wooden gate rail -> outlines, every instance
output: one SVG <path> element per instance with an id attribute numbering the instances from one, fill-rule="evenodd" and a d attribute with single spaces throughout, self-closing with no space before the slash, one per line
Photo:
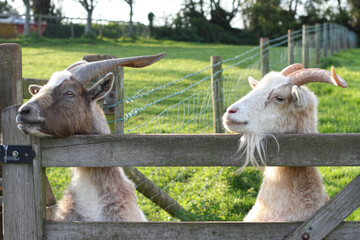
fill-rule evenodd
<path id="1" fill-rule="evenodd" d="M 144 240 L 159 239 L 179 240 L 182 239 L 187 240 L 191 239 L 204 240 L 214 239 L 219 240 L 269 240 L 284 239 L 292 233 L 302 223 L 298 222 L 285 223 L 281 222 L 277 223 L 254 223 L 232 222 L 154 222 L 142 223 L 138 222 L 134 223 L 95 223 L 63 222 L 50 222 L 45 224 L 45 240 L 60 239 L 69 239 L 73 240 L 88 239 L 115 240 L 114 239 Z M 343 222 L 326 237 L 325 240 L 357 239 L 360 234 L 360 222 Z M 302 239 L 301 236 L 297 239 Z M 311 237 L 310 240 L 315 239 Z"/>
<path id="2" fill-rule="evenodd" d="M 241 154 L 236 154 L 238 150 L 240 135 L 234 134 L 182 134 L 178 135 L 172 134 L 155 135 L 147 134 L 128 134 L 124 135 L 82 135 L 61 139 L 46 139 L 42 141 L 42 167 L 85 167 L 138 166 L 242 166 L 245 159 L 240 157 Z M 268 166 L 360 166 L 360 134 L 353 134 L 285 134 L 277 136 L 280 149 L 274 140 L 269 138 L 267 145 L 267 158 L 266 162 Z"/>
<path id="3" fill-rule="evenodd" d="M 357 239 L 360 232 L 360 222 L 341 222 L 360 205 L 360 175 L 356 178 L 304 223 L 252 223 L 230 222 L 183 222 L 161 223 L 93 223 L 71 222 L 45 222 L 45 167 L 76 166 L 92 167 L 109 166 L 241 166 L 244 160 L 235 154 L 240 136 L 231 134 L 185 135 L 102 135 L 76 136 L 64 139 L 44 139 L 22 134 L 17 128 L 14 120 L 17 112 L 17 106 L 11 106 L 4 110 L 2 116 L 2 130 L 4 144 L 23 145 L 31 145 L 37 154 L 32 164 L 17 164 L 9 163 L 3 164 L 4 218 L 4 240 L 21 239 L 193 239 L 320 239 Z M 277 136 L 281 148 L 278 153 L 277 145 L 273 140 L 269 140 L 267 165 L 294 166 L 360 166 L 360 134 L 290 134 Z"/>

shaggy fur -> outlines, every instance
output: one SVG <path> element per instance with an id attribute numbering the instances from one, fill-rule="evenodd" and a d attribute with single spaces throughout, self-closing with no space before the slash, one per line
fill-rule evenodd
<path id="1" fill-rule="evenodd" d="M 18 126 L 24 133 L 28 133 L 39 136 L 46 136 L 65 137 L 76 134 L 109 134 L 110 132 L 104 113 L 96 104 L 96 100 L 107 94 L 111 89 L 114 79 L 113 74 L 109 74 L 89 89 L 84 88 L 84 85 L 75 80 L 68 71 L 55 73 L 51 78 L 48 84 L 42 87 L 33 85 L 29 87 L 29 91 L 33 94 L 32 98 L 20 108 L 16 119 Z M 58 203 L 58 208 L 54 220 L 69 221 L 146 221 L 145 216 L 137 206 L 137 199 L 135 193 L 135 186 L 126 176 L 121 168 L 115 167 L 93 168 L 84 168 L 78 167 L 72 169 L 73 175 L 71 181 L 64 196 Z"/>
<path id="2" fill-rule="evenodd" d="M 246 161 L 243 169 L 249 164 L 258 166 L 257 158 L 263 165 L 265 161 L 265 153 L 266 135 L 280 133 L 317 133 L 317 97 L 304 86 L 298 87 L 293 85 L 285 75 L 273 72 L 266 75 L 262 81 L 258 82 L 252 78 L 249 78 L 250 85 L 254 88 L 251 92 L 229 107 L 223 118 L 225 128 L 231 132 L 242 133 L 239 151 L 243 151 L 246 157 Z M 265 167 L 263 180 L 255 204 L 244 220 L 248 222 L 271 221 L 303 221 L 309 217 L 330 199 L 323 186 L 321 177 L 316 167 Z"/>

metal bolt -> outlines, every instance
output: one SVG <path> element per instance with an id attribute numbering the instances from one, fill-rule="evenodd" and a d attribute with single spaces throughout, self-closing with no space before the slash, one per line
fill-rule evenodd
<path id="1" fill-rule="evenodd" d="M 19 152 L 17 151 L 13 151 L 12 154 L 13 157 L 16 158 L 19 156 Z"/>
<path id="2" fill-rule="evenodd" d="M 310 238 L 310 234 L 306 232 L 302 235 L 302 240 L 309 240 Z"/>

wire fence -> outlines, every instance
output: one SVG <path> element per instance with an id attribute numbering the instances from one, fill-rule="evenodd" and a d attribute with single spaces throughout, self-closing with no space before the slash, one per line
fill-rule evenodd
<path id="1" fill-rule="evenodd" d="M 220 101 L 227 107 L 251 90 L 247 80 L 248 75 L 260 80 L 262 76 L 263 59 L 268 58 L 268 71 L 280 71 L 292 62 L 299 62 L 312 67 L 317 67 L 325 57 L 343 49 L 355 47 L 357 39 L 355 34 L 349 31 L 343 26 L 331 24 L 322 24 L 301 29 L 275 39 L 269 40 L 262 45 L 253 48 L 240 55 L 218 62 L 203 69 L 167 83 L 159 87 L 149 89 L 145 88 L 137 90 L 135 95 L 127 96 L 122 100 L 107 107 L 113 107 L 119 104 L 124 104 L 126 114 L 122 118 L 109 121 L 109 123 L 124 124 L 124 132 L 116 132 L 128 134 L 139 133 L 143 134 L 164 133 L 168 134 L 191 133 L 212 133 L 214 122 L 221 122 L 221 116 L 214 119 L 213 114 L 213 104 L 212 77 L 221 82 L 222 94 L 216 97 L 216 101 Z M 222 184 L 224 179 L 233 173 L 233 168 L 156 167 L 142 167 L 138 168 L 148 179 L 153 182 L 177 201 L 188 212 L 179 219 L 186 220 L 231 220 L 226 217 L 229 210 L 228 205 L 233 204 L 236 200 L 220 202 L 215 196 L 226 193 L 218 189 L 227 189 L 227 186 L 218 186 L 217 183 Z M 167 214 L 141 194 L 138 194 L 140 206 L 151 221 L 171 221 L 178 220 Z M 221 69 L 211 75 L 211 70 L 222 64 Z M 254 188 L 248 188 L 251 195 Z M 216 211 L 211 207 L 216 205 Z M 292 54 L 294 59 L 289 59 Z M 243 217 L 240 212 L 239 218 Z M 224 199 L 223 195 L 220 199 Z"/>

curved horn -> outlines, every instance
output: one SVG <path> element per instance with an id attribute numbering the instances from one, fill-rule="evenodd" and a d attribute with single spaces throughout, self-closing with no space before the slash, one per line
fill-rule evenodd
<path id="1" fill-rule="evenodd" d="M 303 65 L 299 63 L 295 63 L 295 64 L 290 65 L 282 70 L 280 73 L 284 76 L 287 76 L 292 73 L 299 70 L 303 69 Z"/>
<path id="2" fill-rule="evenodd" d="M 165 52 L 156 55 L 144 56 L 124 58 L 113 59 L 101 60 L 103 61 L 90 62 L 82 64 L 70 69 L 69 70 L 77 81 L 84 83 L 90 80 L 103 73 L 108 71 L 117 66 L 123 66 L 136 68 L 140 68 L 145 67 L 154 63 L 160 60 L 166 56 Z"/>
<path id="3" fill-rule="evenodd" d="M 322 82 L 331 84 L 345 88 L 347 87 L 347 84 L 345 80 L 336 74 L 333 65 L 331 68 L 331 72 L 327 70 L 312 68 L 299 70 L 288 75 L 289 79 L 290 77 L 290 82 L 294 84 L 295 85 L 299 86 L 312 82 Z"/>
<path id="4" fill-rule="evenodd" d="M 79 61 L 75 63 L 72 64 L 65 69 L 68 70 L 68 71 L 83 64 L 87 63 L 87 61 L 82 60 L 80 61 Z"/>

